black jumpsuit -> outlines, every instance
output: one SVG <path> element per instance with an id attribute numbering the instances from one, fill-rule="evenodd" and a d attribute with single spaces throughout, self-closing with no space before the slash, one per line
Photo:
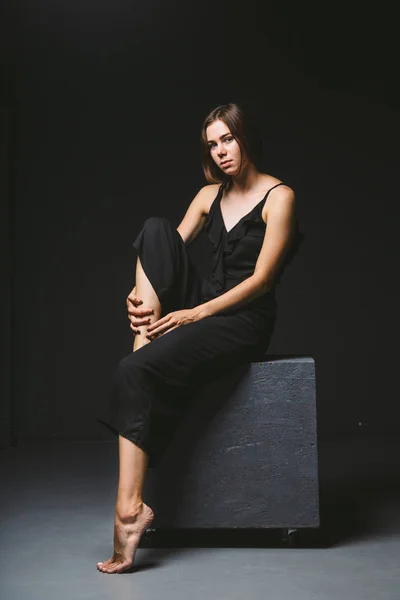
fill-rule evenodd
<path id="1" fill-rule="evenodd" d="M 176 328 L 151 341 L 121 360 L 114 374 L 111 393 L 106 407 L 98 420 L 114 433 L 129 439 L 149 454 L 149 466 L 155 466 L 167 447 L 179 422 L 190 403 L 190 396 L 196 386 L 265 353 L 268 346 L 276 315 L 276 304 L 273 289 L 237 309 L 231 309 Z M 221 213 L 220 202 L 225 184 L 221 184 L 217 195 L 211 206 L 204 225 L 212 249 L 213 261 L 211 276 L 201 279 L 189 258 L 185 244 L 179 233 L 165 217 L 152 217 L 148 218 L 133 244 L 140 258 L 142 266 L 162 305 L 162 316 L 174 310 L 194 307 L 222 294 L 252 275 L 263 242 L 266 225 L 261 215 L 264 204 L 273 186 L 256 206 L 238 221 L 233 228 L 227 231 Z"/>

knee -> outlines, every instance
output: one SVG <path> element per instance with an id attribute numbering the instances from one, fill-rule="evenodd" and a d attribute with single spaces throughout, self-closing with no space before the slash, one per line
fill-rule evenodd
<path id="1" fill-rule="evenodd" d="M 166 217 L 153 216 L 146 219 L 143 226 L 147 231 L 156 232 L 163 230 L 167 228 L 172 228 L 172 224 Z"/>
<path id="2" fill-rule="evenodd" d="M 118 363 L 115 375 L 118 380 L 128 381 L 133 378 L 133 379 L 137 378 L 146 371 L 147 361 L 143 355 L 144 353 L 140 351 L 136 351 L 126 356 L 122 359 Z"/>
<path id="3" fill-rule="evenodd" d="M 114 372 L 114 379 L 119 383 L 127 382 L 133 378 L 134 378 L 137 371 L 136 353 L 134 352 L 120 360 Z"/>
<path id="4" fill-rule="evenodd" d="M 163 371 L 160 364 L 155 356 L 145 351 L 150 347 L 151 343 L 146 345 L 125 357 L 119 362 L 114 372 L 114 384 L 117 389 L 125 390 L 130 389 L 135 390 L 152 391 L 154 386 L 162 382 L 162 375 Z"/>

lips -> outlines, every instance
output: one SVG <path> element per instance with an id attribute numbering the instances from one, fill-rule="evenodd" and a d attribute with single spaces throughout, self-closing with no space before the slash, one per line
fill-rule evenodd
<path id="1" fill-rule="evenodd" d="M 221 161 L 221 166 L 224 166 L 233 161 L 230 159 L 222 162 Z"/>

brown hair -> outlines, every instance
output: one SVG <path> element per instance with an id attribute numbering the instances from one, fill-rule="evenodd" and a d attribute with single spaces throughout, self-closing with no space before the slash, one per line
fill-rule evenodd
<path id="1" fill-rule="evenodd" d="M 232 177 L 224 173 L 219 169 L 210 155 L 210 151 L 207 143 L 206 128 L 217 120 L 223 121 L 227 126 L 239 145 L 243 156 L 243 151 L 258 170 L 262 171 L 261 160 L 262 162 L 262 147 L 261 140 L 251 119 L 249 114 L 244 112 L 243 108 L 235 103 L 229 103 L 219 106 L 211 111 L 204 121 L 201 130 L 201 158 L 203 171 L 207 181 L 210 183 L 224 183 L 229 185 Z"/>

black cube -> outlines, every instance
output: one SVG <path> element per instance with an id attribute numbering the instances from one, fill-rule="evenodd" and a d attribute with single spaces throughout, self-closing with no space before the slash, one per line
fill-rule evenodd
<path id="1" fill-rule="evenodd" d="M 203 386 L 195 395 L 190 409 L 182 420 L 178 431 L 157 468 L 149 469 L 144 491 L 144 499 L 155 511 L 152 528 L 304 528 L 319 527 L 318 467 L 315 378 L 315 363 L 311 357 L 272 358 L 267 356 L 262 359 Z"/>

